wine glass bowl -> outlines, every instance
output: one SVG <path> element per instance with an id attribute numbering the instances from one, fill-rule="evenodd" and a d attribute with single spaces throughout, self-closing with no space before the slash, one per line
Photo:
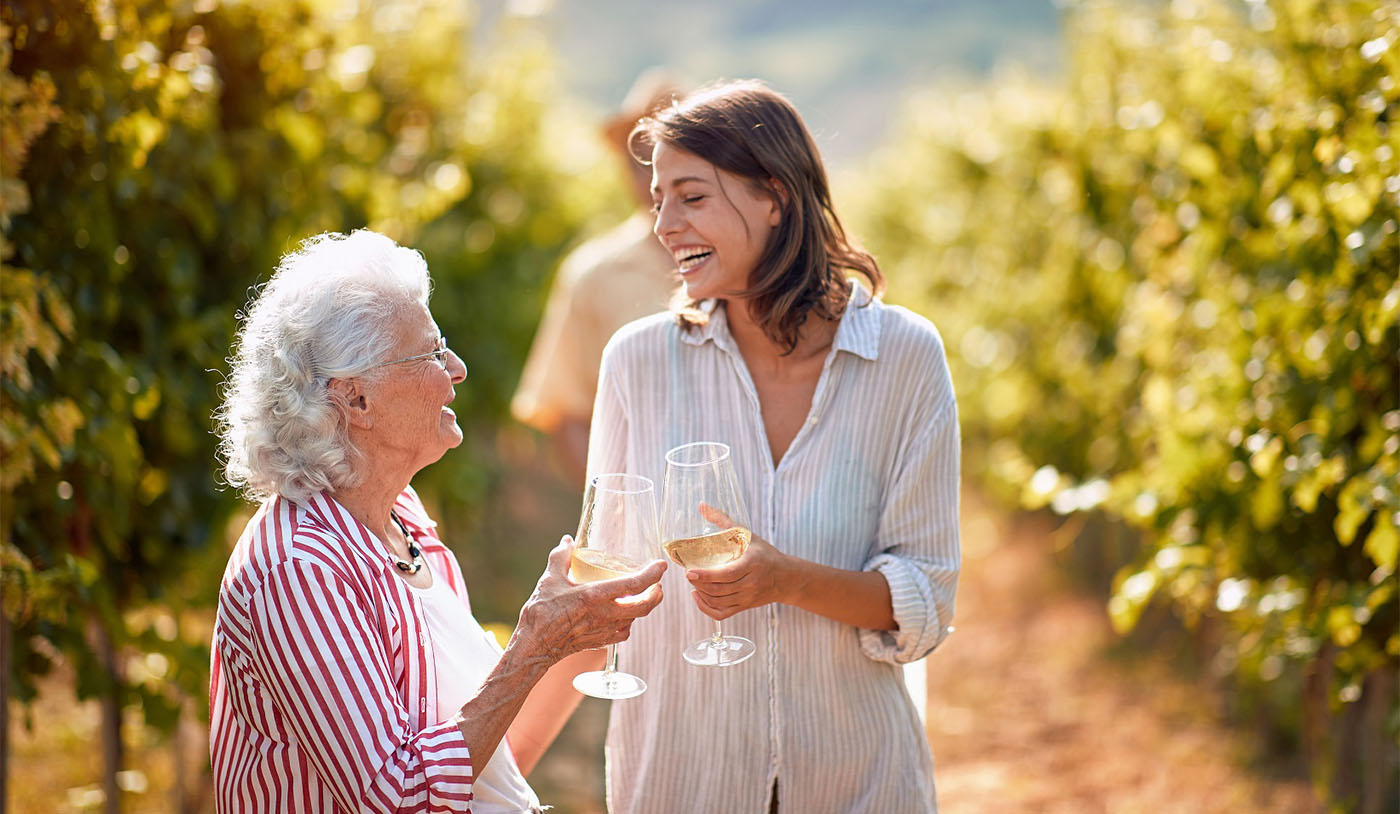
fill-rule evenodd
<path id="1" fill-rule="evenodd" d="M 723 565 L 740 558 L 746 550 L 752 534 L 748 529 L 736 526 L 696 537 L 672 539 L 663 544 L 663 549 L 668 558 L 685 568 L 709 569 Z"/>
<path id="2" fill-rule="evenodd" d="M 658 538 L 655 492 L 653 482 L 645 477 L 621 473 L 600 474 L 590 480 L 585 496 L 583 511 L 569 570 L 569 581 L 579 584 L 623 577 L 640 570 L 653 556 Z M 645 682 L 639 677 L 618 671 L 616 645 L 609 645 L 605 670 L 581 673 L 573 679 L 574 688 L 589 696 L 616 700 L 634 697 L 647 690 Z"/>
<path id="3" fill-rule="evenodd" d="M 734 472 L 729 446 L 716 442 L 695 442 L 676 447 L 667 453 L 662 514 L 662 548 L 668 558 L 685 568 L 704 569 L 718 567 L 738 559 L 743 555 L 751 538 L 746 511 Z M 715 620 L 713 635 L 688 646 L 682 654 L 687 662 L 700 666 L 730 667 L 747 659 L 756 651 L 753 642 L 743 637 L 723 634 L 721 622 Z"/>

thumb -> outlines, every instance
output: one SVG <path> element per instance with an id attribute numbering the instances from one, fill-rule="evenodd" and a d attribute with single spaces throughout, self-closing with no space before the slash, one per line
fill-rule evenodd
<path id="1" fill-rule="evenodd" d="M 737 525 L 725 512 L 705 502 L 699 503 L 699 510 L 701 514 L 707 521 L 716 525 L 722 528 L 731 528 Z"/>
<path id="2" fill-rule="evenodd" d="M 648 587 L 660 581 L 667 567 L 667 562 L 657 559 L 652 561 L 641 569 L 627 576 L 607 581 L 608 593 L 616 597 L 632 596 L 640 593 Z"/>
<path id="3" fill-rule="evenodd" d="M 566 534 L 561 537 L 560 542 L 549 552 L 547 569 L 561 574 L 567 573 L 570 561 L 575 544 L 573 538 Z"/>

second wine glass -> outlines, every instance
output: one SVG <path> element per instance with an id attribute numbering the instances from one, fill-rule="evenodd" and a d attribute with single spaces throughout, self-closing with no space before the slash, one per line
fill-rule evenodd
<path id="1" fill-rule="evenodd" d="M 577 584 L 621 577 L 639 570 L 653 557 L 658 538 L 655 492 L 652 480 L 636 475 L 613 473 L 598 475 L 589 482 L 575 548 L 572 555 L 569 573 L 570 580 Z M 605 670 L 579 674 L 573 681 L 574 688 L 589 696 L 610 699 L 624 699 L 639 695 L 646 690 L 646 683 L 639 677 L 618 671 L 616 643 L 608 646 Z"/>
<path id="2" fill-rule="evenodd" d="M 662 515 L 663 549 L 668 557 L 685 568 L 713 568 L 738 559 L 745 552 L 751 536 L 743 500 L 739 490 L 728 445 L 717 442 L 695 442 L 674 448 L 667 453 Z M 756 646 L 748 638 L 723 634 L 721 623 L 715 619 L 712 636 L 687 646 L 682 654 L 686 661 L 694 665 L 724 667 L 740 663 L 753 655 Z"/>

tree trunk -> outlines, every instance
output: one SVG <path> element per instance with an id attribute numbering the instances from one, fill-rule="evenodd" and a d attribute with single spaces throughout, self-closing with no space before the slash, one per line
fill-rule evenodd
<path id="1" fill-rule="evenodd" d="M 182 698 L 178 713 L 175 713 L 175 729 L 171 731 L 171 763 L 175 770 L 174 780 L 171 784 L 171 810 L 178 814 L 185 814 L 185 730 L 185 705 Z"/>
<path id="2" fill-rule="evenodd" d="M 1363 697 L 1358 703 L 1362 708 L 1360 712 L 1361 770 L 1361 800 L 1359 814 L 1379 814 L 1386 810 L 1394 811 L 1395 799 L 1400 796 L 1394 768 L 1396 746 L 1387 736 L 1387 717 L 1396 694 L 1396 676 L 1388 667 L 1368 673 L 1363 685 Z"/>
<path id="3" fill-rule="evenodd" d="M 1333 755 L 1330 745 L 1330 714 L 1328 708 L 1329 678 L 1332 673 L 1333 645 L 1328 642 L 1323 644 L 1317 655 L 1305 668 L 1302 701 L 1301 739 L 1303 755 L 1315 785 L 1330 795 L 1335 779 L 1332 763 Z"/>
<path id="4" fill-rule="evenodd" d="M 10 622 L 4 612 L 0 610 L 0 814 L 4 814 L 7 810 L 8 793 L 9 715 L 10 694 L 9 679 L 11 667 Z"/>
<path id="5" fill-rule="evenodd" d="M 117 773 L 122 769 L 122 726 L 120 696 L 120 675 L 114 646 L 104 625 L 100 621 L 94 625 L 95 650 L 102 667 L 109 678 L 109 683 L 101 698 L 102 748 L 104 763 L 103 787 L 105 798 L 105 814 L 120 814 L 121 804 L 121 791 L 117 783 Z"/>

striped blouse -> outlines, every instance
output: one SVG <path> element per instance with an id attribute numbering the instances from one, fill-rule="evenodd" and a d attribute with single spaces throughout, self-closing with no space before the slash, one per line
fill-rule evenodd
<path id="1" fill-rule="evenodd" d="M 724 622 L 725 631 L 754 640 L 758 654 L 730 668 L 693 667 L 681 659 L 681 648 L 708 635 L 713 623 L 696 608 L 680 567 L 670 568 L 663 581 L 667 599 L 652 614 L 637 621 L 620 650 L 621 668 L 648 681 L 646 694 L 613 704 L 606 749 L 608 803 L 613 814 L 667 811 L 764 812 L 775 779 L 783 812 L 915 812 L 936 810 L 929 745 L 902 679 L 901 664 L 924 657 L 945 638 L 951 622 L 960 561 L 958 518 L 959 444 L 956 405 L 940 337 L 929 321 L 904 309 L 879 302 L 857 283 L 816 387 L 808 418 L 776 468 L 772 462 L 756 391 L 719 306 L 705 327 L 684 333 L 668 313 L 646 318 L 619 330 L 605 351 L 592 428 L 588 472 L 626 471 L 650 477 L 662 488 L 666 450 L 686 442 L 711 440 L 729 443 L 753 530 L 781 550 L 831 567 L 880 572 L 889 582 L 897 631 L 861 630 L 793 607 L 774 604 L 737 614 Z"/>
<path id="2" fill-rule="evenodd" d="M 430 812 L 467 810 L 472 797 L 473 764 L 454 715 L 439 724 L 435 667 L 426 619 L 408 584 L 393 574 L 390 555 L 371 533 L 333 499 L 321 493 L 303 505 L 278 497 L 265 502 L 249 523 L 230 558 L 221 586 L 213 639 L 210 696 L 212 770 L 219 812 Z M 411 488 L 401 494 L 394 507 L 435 572 L 466 602 L 464 583 L 455 557 L 437 538 L 435 527 Z"/>

